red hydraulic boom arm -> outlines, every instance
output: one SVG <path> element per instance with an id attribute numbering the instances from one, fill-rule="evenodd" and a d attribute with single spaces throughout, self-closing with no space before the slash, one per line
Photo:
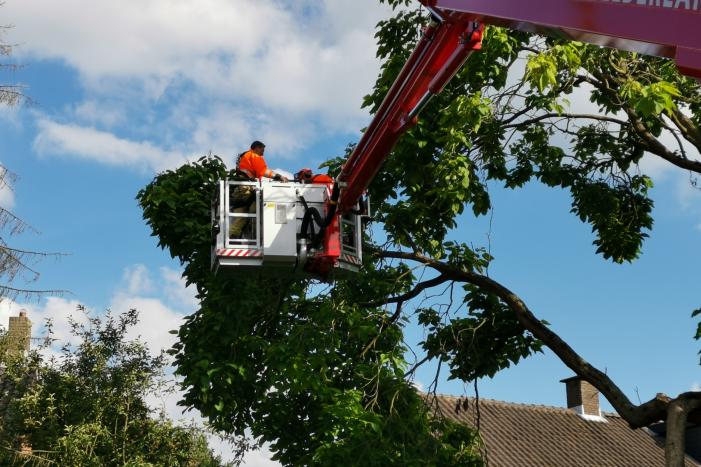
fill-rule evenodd
<path id="1" fill-rule="evenodd" d="M 324 252 L 312 260 L 309 269 L 325 277 L 341 255 L 341 245 L 338 237 L 340 216 L 351 212 L 402 134 L 414 124 L 419 113 L 434 95 L 438 94 L 459 70 L 472 52 L 480 49 L 484 24 L 496 25 L 529 32 L 533 32 L 673 59 L 682 73 L 701 79 L 701 35 L 696 28 L 701 27 L 701 0 L 418 0 L 429 10 L 435 21 L 426 27 L 422 38 L 385 97 L 375 116 L 337 177 L 331 202 L 327 208 L 328 225 L 324 235 Z"/>
<path id="2" fill-rule="evenodd" d="M 400 73 L 355 149 L 343 167 L 337 179 L 340 189 L 337 212 L 344 214 L 351 210 L 370 183 L 400 136 L 416 122 L 416 117 L 432 96 L 440 92 L 462 66 L 469 55 L 481 47 L 483 24 L 503 26 L 523 31 L 534 32 L 674 59 L 682 73 L 701 79 L 701 34 L 696 28 L 701 27 L 701 0 L 419 0 L 432 14 L 437 23 L 427 27 L 421 40 Z"/>

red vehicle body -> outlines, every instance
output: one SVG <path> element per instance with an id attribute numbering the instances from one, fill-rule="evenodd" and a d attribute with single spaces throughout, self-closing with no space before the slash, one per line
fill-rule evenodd
<path id="1" fill-rule="evenodd" d="M 425 28 L 424 34 L 394 83 L 364 134 L 335 181 L 334 196 L 325 210 L 329 219 L 324 241 L 324 253 L 310 260 L 307 270 L 324 277 L 332 270 L 341 253 L 338 231 L 340 216 L 351 211 L 369 185 L 401 135 L 415 123 L 418 115 L 434 94 L 438 94 L 464 64 L 471 53 L 480 49 L 484 25 L 496 25 L 529 32 L 533 32 L 673 59 L 682 73 L 701 80 L 701 36 L 695 28 L 701 26 L 701 0 L 419 0 L 432 14 L 436 23 Z"/>

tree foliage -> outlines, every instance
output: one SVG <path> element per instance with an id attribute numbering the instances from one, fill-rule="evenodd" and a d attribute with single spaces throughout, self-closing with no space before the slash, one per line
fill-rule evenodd
<path id="1" fill-rule="evenodd" d="M 277 459 L 286 464 L 320 464 L 339 459 L 357 459 L 357 452 L 369 453 L 358 465 L 423 463 L 447 457 L 453 464 L 476 448 L 470 442 L 461 450 L 440 441 L 454 428 L 426 413 L 426 403 L 407 382 L 415 368 L 407 369 L 402 333 L 408 311 L 402 306 L 430 290 L 446 298 L 448 304 L 420 304 L 415 311 L 426 334 L 418 364 L 433 360 L 450 367 L 450 377 L 468 381 L 492 375 L 547 346 L 571 369 L 597 387 L 633 428 L 663 419 L 673 403 L 699 399 L 699 393 L 686 393 L 673 400 L 661 397 L 635 406 L 606 374 L 591 365 L 542 322 L 513 291 L 485 274 L 492 259 L 486 248 L 453 241 L 449 236 L 466 210 L 479 217 L 491 211 L 489 185 L 517 189 L 536 182 L 571 194 L 571 212 L 593 230 L 595 253 L 617 264 L 637 259 L 653 227 L 652 179 L 640 168 L 642 157 L 657 157 L 695 176 L 701 172 L 701 95 L 698 82 L 680 76 L 670 61 L 491 27 L 486 29 L 483 51 L 473 55 L 445 90 L 431 101 L 415 128 L 403 136 L 371 186 L 371 198 L 379 203 L 373 221 L 389 240 L 380 246 L 368 240 L 364 270 L 351 282 L 337 282 L 322 291 L 307 282 L 249 276 L 238 278 L 214 277 L 209 271 L 209 201 L 218 178 L 228 175 L 222 162 L 210 158 L 161 174 L 137 196 L 158 243 L 183 262 L 187 281 L 197 285 L 202 306 L 179 331 L 179 342 L 174 350 L 179 371 L 185 378 L 186 404 L 201 409 L 219 428 L 242 435 L 248 427 L 256 439 L 271 442 Z M 409 0 L 379 0 L 395 7 L 395 16 L 379 23 L 376 36 L 383 69 L 372 92 L 363 103 L 374 113 L 409 55 L 427 17 L 419 10 L 408 10 Z M 338 170 L 345 156 L 326 163 L 332 173 Z M 465 431 L 463 441 L 474 439 Z"/>
<path id="2" fill-rule="evenodd" d="M 196 162 L 162 174 L 137 195 L 145 216 L 162 245 L 184 263 L 186 280 L 197 285 L 202 307 L 180 328 L 174 352 L 178 373 L 184 377 L 185 405 L 198 408 L 216 428 L 244 437 L 248 429 L 258 442 L 269 442 L 277 460 L 286 465 L 480 465 L 474 433 L 466 427 L 433 418 L 423 399 L 403 376 L 407 370 L 401 324 L 391 320 L 381 308 L 359 306 L 355 297 L 378 298 L 409 285 L 410 271 L 405 267 L 376 268 L 369 262 L 363 279 L 314 294 L 308 281 L 294 281 L 284 278 L 259 277 L 252 273 L 242 277 L 214 276 L 210 271 L 210 204 L 217 180 L 227 175 L 224 164 L 218 158 L 203 158 Z"/>
<path id="3" fill-rule="evenodd" d="M 53 340 L 50 330 L 44 347 L 33 351 L 27 356 L 5 357 L 2 362 L 4 385 L 13 389 L 0 431 L 0 465 L 121 466 L 218 466 L 224 464 L 209 451 L 204 433 L 200 428 L 178 426 L 148 406 L 147 397 L 167 390 L 162 379 L 165 362 L 164 355 L 152 356 L 144 343 L 138 340 L 127 340 L 127 333 L 138 321 L 136 310 L 115 317 L 109 312 L 102 318 L 88 316 L 87 324 L 71 321 L 72 343 L 65 342 L 58 356 L 45 357 Z M 22 449 L 31 445 L 31 454 Z"/>
<path id="4" fill-rule="evenodd" d="M 640 170 L 638 164 L 645 153 L 686 169 L 701 173 L 701 163 L 696 156 L 701 147 L 699 82 L 679 76 L 672 62 L 578 43 L 538 37 L 494 27 L 487 28 L 483 50 L 471 56 L 464 68 L 424 112 L 419 123 L 396 147 L 383 175 L 375 184 L 376 199 L 388 199 L 381 221 L 396 240 L 403 241 L 407 230 L 433 254 L 444 254 L 443 239 L 467 206 L 476 214 L 484 214 L 491 208 L 486 182 L 492 180 L 515 189 L 533 180 L 571 192 L 573 213 L 593 228 L 597 253 L 618 263 L 636 259 L 653 225 L 652 213 L 653 203 L 647 193 L 653 181 Z M 364 105 L 376 110 L 409 53 L 426 18 L 417 11 L 403 11 L 378 25 L 378 55 L 383 61 L 382 73 Z M 413 225 L 406 226 L 405 211 L 417 212 Z M 672 146 L 665 144 L 665 134 L 677 142 Z M 426 218 L 436 219 L 430 226 L 420 221 Z M 396 7 L 407 2 L 387 1 Z M 591 102 L 587 107 L 580 101 L 588 97 Z"/>
<path id="5" fill-rule="evenodd" d="M 607 375 L 592 366 L 534 316 L 523 301 L 505 286 L 475 271 L 472 265 L 479 256 L 470 244 L 457 246 L 446 239 L 466 207 L 476 215 L 486 214 L 491 206 L 488 184 L 514 190 L 534 181 L 571 193 L 571 212 L 592 228 L 596 253 L 616 263 L 635 260 L 642 253 L 643 241 L 652 233 L 654 204 L 648 193 L 654 182 L 641 167 L 642 157 L 655 158 L 690 173 L 693 186 L 701 169 L 701 95 L 699 82 L 679 75 L 672 61 L 490 27 L 486 28 L 483 50 L 472 56 L 446 89 L 429 104 L 417 126 L 400 140 L 372 189 L 374 199 L 385 200 L 377 217 L 397 251 L 379 252 L 379 256 L 421 264 L 445 277 L 445 282 L 458 281 L 478 288 L 481 293 L 496 294 L 518 320 L 511 336 L 513 340 L 525 329 L 551 349 L 567 366 L 596 386 L 634 428 L 668 417 L 669 440 L 683 432 L 683 423 L 672 416 L 674 406 L 685 406 L 685 416 L 700 418 L 687 401 L 700 399 L 700 393 L 684 393 L 674 399 L 658 397 L 636 407 Z M 363 103 L 372 110 L 377 109 L 427 18 L 417 11 L 398 8 L 394 17 L 378 24 L 378 55 L 384 63 L 374 90 Z M 433 352 L 468 379 L 479 375 L 470 371 L 480 357 L 464 358 L 464 353 L 453 351 L 451 356 Z M 674 440 L 667 445 L 668 463 L 679 457 L 678 443 Z M 449 326 L 475 326 L 464 322 L 464 315 L 452 318 L 442 312 Z M 440 342 L 442 326 L 435 327 L 425 343 Z M 492 333 L 505 326 L 495 319 L 496 325 L 479 327 L 479 332 Z M 472 333 L 466 332 L 456 345 L 476 340 Z M 395 8 L 410 5 L 406 0 L 386 0 Z M 464 307 L 470 316 L 470 293 Z M 484 346 L 480 351 L 489 352 L 493 347 Z M 391 300 L 403 298 L 399 292 Z M 457 250 L 462 260 L 454 259 Z"/>

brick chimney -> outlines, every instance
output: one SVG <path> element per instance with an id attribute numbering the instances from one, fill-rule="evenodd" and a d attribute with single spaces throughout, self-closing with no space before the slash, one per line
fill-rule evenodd
<path id="1" fill-rule="evenodd" d="M 590 384 L 579 376 L 571 377 L 560 381 L 566 385 L 567 407 L 586 418 L 602 418 L 599 403 L 599 391 Z"/>
<path id="2" fill-rule="evenodd" d="M 7 334 L 5 340 L 6 349 L 10 355 L 21 355 L 29 351 L 30 347 L 31 328 L 32 324 L 27 315 L 27 313 L 25 309 L 19 311 L 19 316 L 9 318 L 9 324 Z"/>

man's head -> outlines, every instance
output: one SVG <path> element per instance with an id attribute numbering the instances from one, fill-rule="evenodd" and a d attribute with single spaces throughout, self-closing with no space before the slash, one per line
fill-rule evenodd
<path id="1" fill-rule="evenodd" d="M 263 155 L 265 147 L 265 146 L 266 145 L 259 141 L 254 141 L 251 145 L 251 150 L 258 155 Z"/>

